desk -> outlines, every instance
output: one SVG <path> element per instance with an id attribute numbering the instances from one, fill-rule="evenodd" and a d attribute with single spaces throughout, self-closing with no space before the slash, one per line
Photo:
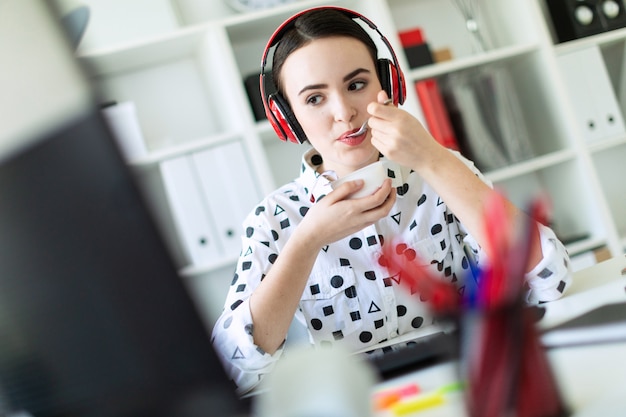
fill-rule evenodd
<path id="1" fill-rule="evenodd" d="M 573 413 L 571 417 L 614 417 L 626 415 L 626 342 L 611 343 L 549 349 L 548 354 L 564 400 Z M 626 256 L 620 256 L 575 273 L 571 288 L 562 299 L 545 304 L 546 312 L 538 324 L 540 328 L 550 327 L 601 305 L 618 301 L 626 301 L 626 277 L 621 274 L 626 265 Z M 378 384 L 375 388 L 374 393 L 411 383 L 417 383 L 425 392 L 433 390 L 457 380 L 456 363 L 444 363 Z M 461 393 L 443 405 L 406 415 L 424 417 L 465 416 Z M 390 412 L 377 412 L 376 417 L 391 416 Z"/>

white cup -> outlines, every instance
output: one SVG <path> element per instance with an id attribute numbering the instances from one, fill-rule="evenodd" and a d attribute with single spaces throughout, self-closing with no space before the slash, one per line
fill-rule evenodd
<path id="1" fill-rule="evenodd" d="M 382 161 L 378 161 L 362 168 L 332 182 L 330 183 L 333 190 L 337 188 L 345 182 L 360 179 L 364 181 L 363 188 L 349 196 L 349 199 L 361 198 L 373 194 L 377 189 L 381 187 L 384 181 L 387 177 L 386 169 Z"/>

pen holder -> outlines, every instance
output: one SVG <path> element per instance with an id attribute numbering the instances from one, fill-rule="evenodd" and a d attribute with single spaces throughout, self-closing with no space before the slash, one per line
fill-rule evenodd
<path id="1" fill-rule="evenodd" d="M 459 364 L 462 377 L 466 382 L 466 407 L 468 417 L 564 417 L 569 415 L 563 402 L 544 349 L 541 344 L 533 312 L 524 306 L 521 299 L 511 305 L 500 306 L 492 309 L 466 311 L 460 318 L 460 350 L 461 358 Z"/>

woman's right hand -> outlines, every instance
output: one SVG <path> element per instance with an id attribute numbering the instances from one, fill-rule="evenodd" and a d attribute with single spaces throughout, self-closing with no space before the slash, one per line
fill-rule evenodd
<path id="1" fill-rule="evenodd" d="M 396 189 L 392 187 L 390 179 L 386 179 L 378 190 L 371 195 L 355 199 L 347 198 L 352 194 L 360 190 L 363 186 L 363 180 L 348 181 L 328 194 L 311 207 L 298 227 L 298 233 L 304 233 L 314 242 L 322 247 L 341 239 L 370 225 L 388 215 L 396 199 Z"/>

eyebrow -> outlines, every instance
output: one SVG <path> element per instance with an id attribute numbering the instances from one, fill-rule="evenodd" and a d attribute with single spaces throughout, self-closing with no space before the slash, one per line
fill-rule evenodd
<path id="1" fill-rule="evenodd" d="M 349 74 L 343 77 L 343 82 L 347 82 L 348 81 L 354 77 L 362 73 L 369 73 L 371 72 L 367 69 L 363 68 L 359 68 L 349 73 Z M 311 85 L 306 86 L 298 92 L 298 96 L 305 92 L 309 90 L 311 90 L 325 88 L 329 85 L 326 84 L 315 84 Z"/>

